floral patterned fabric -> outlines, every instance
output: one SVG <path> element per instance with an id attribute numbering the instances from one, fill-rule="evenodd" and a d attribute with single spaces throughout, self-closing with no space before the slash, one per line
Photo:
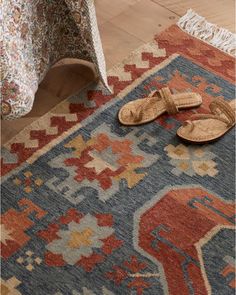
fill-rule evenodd
<path id="1" fill-rule="evenodd" d="M 93 0 L 4 0 L 2 4 L 2 31 L 1 49 L 2 71 L 1 75 L 2 81 L 1 99 L 2 105 L 2 117 L 5 119 L 12 119 L 23 116 L 31 110 L 36 92 L 39 84 L 45 76 L 50 67 L 59 60 L 66 57 L 82 59 L 94 63 L 97 71 L 104 85 L 108 88 L 106 75 L 105 64 L 100 38 L 97 26 Z"/>

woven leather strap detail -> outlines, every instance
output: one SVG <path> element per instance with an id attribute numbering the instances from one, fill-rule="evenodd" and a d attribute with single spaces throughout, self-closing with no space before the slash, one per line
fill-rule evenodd
<path id="1" fill-rule="evenodd" d="M 159 92 L 161 96 L 165 103 L 166 109 L 167 113 L 171 115 L 178 113 L 178 108 L 176 106 L 171 93 L 170 89 L 167 87 L 160 89 Z"/>
<path id="2" fill-rule="evenodd" d="M 235 121 L 235 113 L 231 106 L 224 100 L 220 98 L 216 98 L 210 105 L 209 107 L 212 113 L 219 116 L 219 115 L 223 113 L 225 116 L 228 122 L 229 127 L 230 126 L 234 125 Z"/>

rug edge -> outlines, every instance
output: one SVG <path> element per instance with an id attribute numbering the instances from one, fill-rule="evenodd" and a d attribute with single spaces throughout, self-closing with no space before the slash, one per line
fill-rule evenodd
<path id="1" fill-rule="evenodd" d="M 233 57 L 236 57 L 236 34 L 232 33 L 227 29 L 220 27 L 215 24 L 208 22 L 206 18 L 198 14 L 192 9 L 188 9 L 185 15 L 182 16 L 177 23 L 177 26 L 182 30 L 192 36 L 212 46 Z"/>

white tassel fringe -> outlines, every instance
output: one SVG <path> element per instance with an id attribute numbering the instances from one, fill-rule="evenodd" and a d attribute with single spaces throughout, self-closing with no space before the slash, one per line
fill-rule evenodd
<path id="1" fill-rule="evenodd" d="M 203 17 L 199 15 L 190 8 L 185 15 L 179 19 L 177 25 L 184 31 L 195 37 L 204 41 L 225 52 L 232 56 L 236 56 L 236 34 L 231 33 L 228 29 L 221 28 L 214 24 L 210 23 Z"/>

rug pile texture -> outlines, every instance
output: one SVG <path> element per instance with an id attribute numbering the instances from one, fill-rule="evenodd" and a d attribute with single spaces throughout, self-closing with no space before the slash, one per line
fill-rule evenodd
<path id="1" fill-rule="evenodd" d="M 93 83 L 87 87 L 78 95 L 72 96 L 25 129 L 5 145 L 2 151 L 2 206 L 1 226 L 2 270 L 1 291 L 3 295 L 87 295 L 166 294 L 175 295 L 234 294 L 235 288 L 234 263 L 234 176 L 234 130 L 230 131 L 219 141 L 212 144 L 197 146 L 184 143 L 176 137 L 176 129 L 193 113 L 208 113 L 209 104 L 214 97 L 221 97 L 227 100 L 235 99 L 234 78 L 234 58 L 185 32 L 174 24 L 154 39 L 154 41 L 139 48 L 123 62 L 108 72 L 108 83 L 114 94 L 107 94 L 101 85 Z M 117 113 L 123 104 L 136 98 L 147 96 L 149 92 L 165 86 L 170 87 L 175 93 L 191 91 L 202 94 L 203 104 L 199 108 L 181 112 L 173 116 L 165 115 L 150 124 L 137 127 L 125 127 L 118 124 Z"/>

